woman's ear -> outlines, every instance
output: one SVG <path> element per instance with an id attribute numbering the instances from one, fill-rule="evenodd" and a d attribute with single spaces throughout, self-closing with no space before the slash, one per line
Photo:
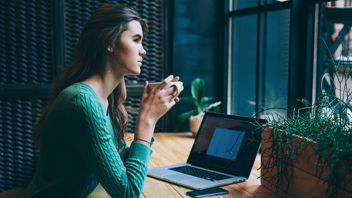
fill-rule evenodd
<path id="1" fill-rule="evenodd" d="M 106 49 L 110 52 L 113 52 L 113 48 L 110 46 Z"/>

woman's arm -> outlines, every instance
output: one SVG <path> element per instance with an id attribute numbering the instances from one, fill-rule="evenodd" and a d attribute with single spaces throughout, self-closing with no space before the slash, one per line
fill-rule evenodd
<path id="1" fill-rule="evenodd" d="M 70 138 L 72 142 L 87 165 L 93 172 L 96 177 L 107 192 L 109 194 L 113 197 L 139 197 L 142 191 L 145 180 L 149 162 L 152 150 L 147 146 L 137 142 L 132 142 L 128 152 L 128 156 L 124 163 L 122 160 L 113 142 L 111 133 L 107 130 L 105 117 L 103 109 L 98 98 L 95 98 L 88 94 L 84 93 L 81 93 L 76 96 L 74 116 L 77 121 L 77 128 Z"/>
<path id="2" fill-rule="evenodd" d="M 172 108 L 179 99 L 177 96 L 174 100 L 176 90 L 172 89 L 164 89 L 168 84 L 170 82 L 175 82 L 179 80 L 179 77 L 174 77 L 171 75 L 165 79 L 156 87 L 148 94 L 148 82 L 145 82 L 145 86 L 144 88 L 141 102 L 139 112 L 137 119 L 135 137 L 135 141 L 139 142 L 148 146 L 151 146 L 146 142 L 150 142 L 151 138 L 152 138 L 156 122 L 160 119 L 159 118 Z"/>
<path id="3" fill-rule="evenodd" d="M 171 81 L 179 80 L 170 76 L 161 83 L 158 87 L 154 88 L 152 92 L 148 93 L 148 83 L 145 85 L 136 128 L 135 139 L 128 150 L 123 161 L 121 158 L 113 142 L 113 133 L 107 132 L 107 125 L 103 108 L 100 100 L 87 93 L 81 93 L 76 96 L 75 105 L 74 117 L 77 121 L 77 128 L 72 136 L 71 140 L 87 165 L 93 172 L 96 177 L 107 192 L 113 197 L 139 197 L 143 188 L 147 173 L 149 161 L 152 151 L 149 144 L 136 139 L 140 139 L 151 142 L 156 121 L 170 109 L 176 103 L 172 100 L 174 91 L 173 89 L 164 90 L 164 87 Z"/>
<path id="4" fill-rule="evenodd" d="M 127 143 L 126 139 L 125 141 L 126 141 L 125 145 L 125 149 L 124 153 L 122 157 L 122 159 L 124 162 L 128 159 L 130 147 Z M 152 137 L 150 148 L 152 146 L 155 141 L 154 137 Z"/>

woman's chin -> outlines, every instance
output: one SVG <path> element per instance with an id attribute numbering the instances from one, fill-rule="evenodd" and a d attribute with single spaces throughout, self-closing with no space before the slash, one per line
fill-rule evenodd
<path id="1" fill-rule="evenodd" d="M 139 70 L 131 71 L 132 72 L 128 75 L 139 75 L 141 73 L 141 69 L 137 69 Z"/>

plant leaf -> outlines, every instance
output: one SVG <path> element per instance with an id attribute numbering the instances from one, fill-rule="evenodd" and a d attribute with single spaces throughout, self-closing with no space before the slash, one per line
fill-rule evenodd
<path id="1" fill-rule="evenodd" d="M 213 107 L 209 110 L 213 112 L 221 113 L 221 107 L 219 106 L 214 106 L 216 107 Z"/>
<path id="2" fill-rule="evenodd" d="M 196 115 L 198 111 L 197 110 L 194 110 L 190 111 L 183 113 L 176 117 L 175 125 L 174 128 L 175 132 L 177 132 L 185 120 L 186 120 L 192 115 Z"/>
<path id="3" fill-rule="evenodd" d="M 221 101 L 219 101 L 210 105 L 204 109 L 205 112 L 212 108 L 220 105 L 221 103 Z"/>
<path id="4" fill-rule="evenodd" d="M 200 106 L 201 105 L 203 105 L 207 102 L 215 100 L 213 97 L 207 97 L 205 96 L 201 98 Z"/>
<path id="5" fill-rule="evenodd" d="M 201 99 L 203 96 L 205 83 L 203 79 L 197 78 L 196 79 L 192 81 L 191 88 L 191 93 L 193 98 L 195 98 L 198 103 L 201 103 Z"/>

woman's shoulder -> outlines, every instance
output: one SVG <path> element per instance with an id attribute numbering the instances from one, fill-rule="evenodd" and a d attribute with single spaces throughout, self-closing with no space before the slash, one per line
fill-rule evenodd
<path id="1" fill-rule="evenodd" d="M 55 103 L 71 103 L 75 105 L 73 106 L 80 105 L 82 103 L 85 105 L 91 105 L 96 106 L 99 101 L 93 89 L 87 85 L 83 83 L 78 82 L 69 86 L 62 91 L 60 93 L 56 99 Z"/>
<path id="2" fill-rule="evenodd" d="M 95 92 L 87 85 L 83 83 L 77 82 L 67 87 L 63 90 L 60 93 L 57 98 L 73 99 L 79 97 L 94 98 L 95 94 Z"/>
<path id="3" fill-rule="evenodd" d="M 68 103 L 66 103 L 67 107 L 62 108 L 69 108 L 70 114 L 79 119 L 84 120 L 85 124 L 90 126 L 99 124 L 105 122 L 104 110 L 102 104 L 100 100 L 94 91 L 89 85 L 82 83 L 78 82 L 78 83 L 73 84 L 65 89 L 60 93 L 64 96 L 59 98 L 68 97 Z M 105 124 L 101 125 L 105 127 Z"/>

